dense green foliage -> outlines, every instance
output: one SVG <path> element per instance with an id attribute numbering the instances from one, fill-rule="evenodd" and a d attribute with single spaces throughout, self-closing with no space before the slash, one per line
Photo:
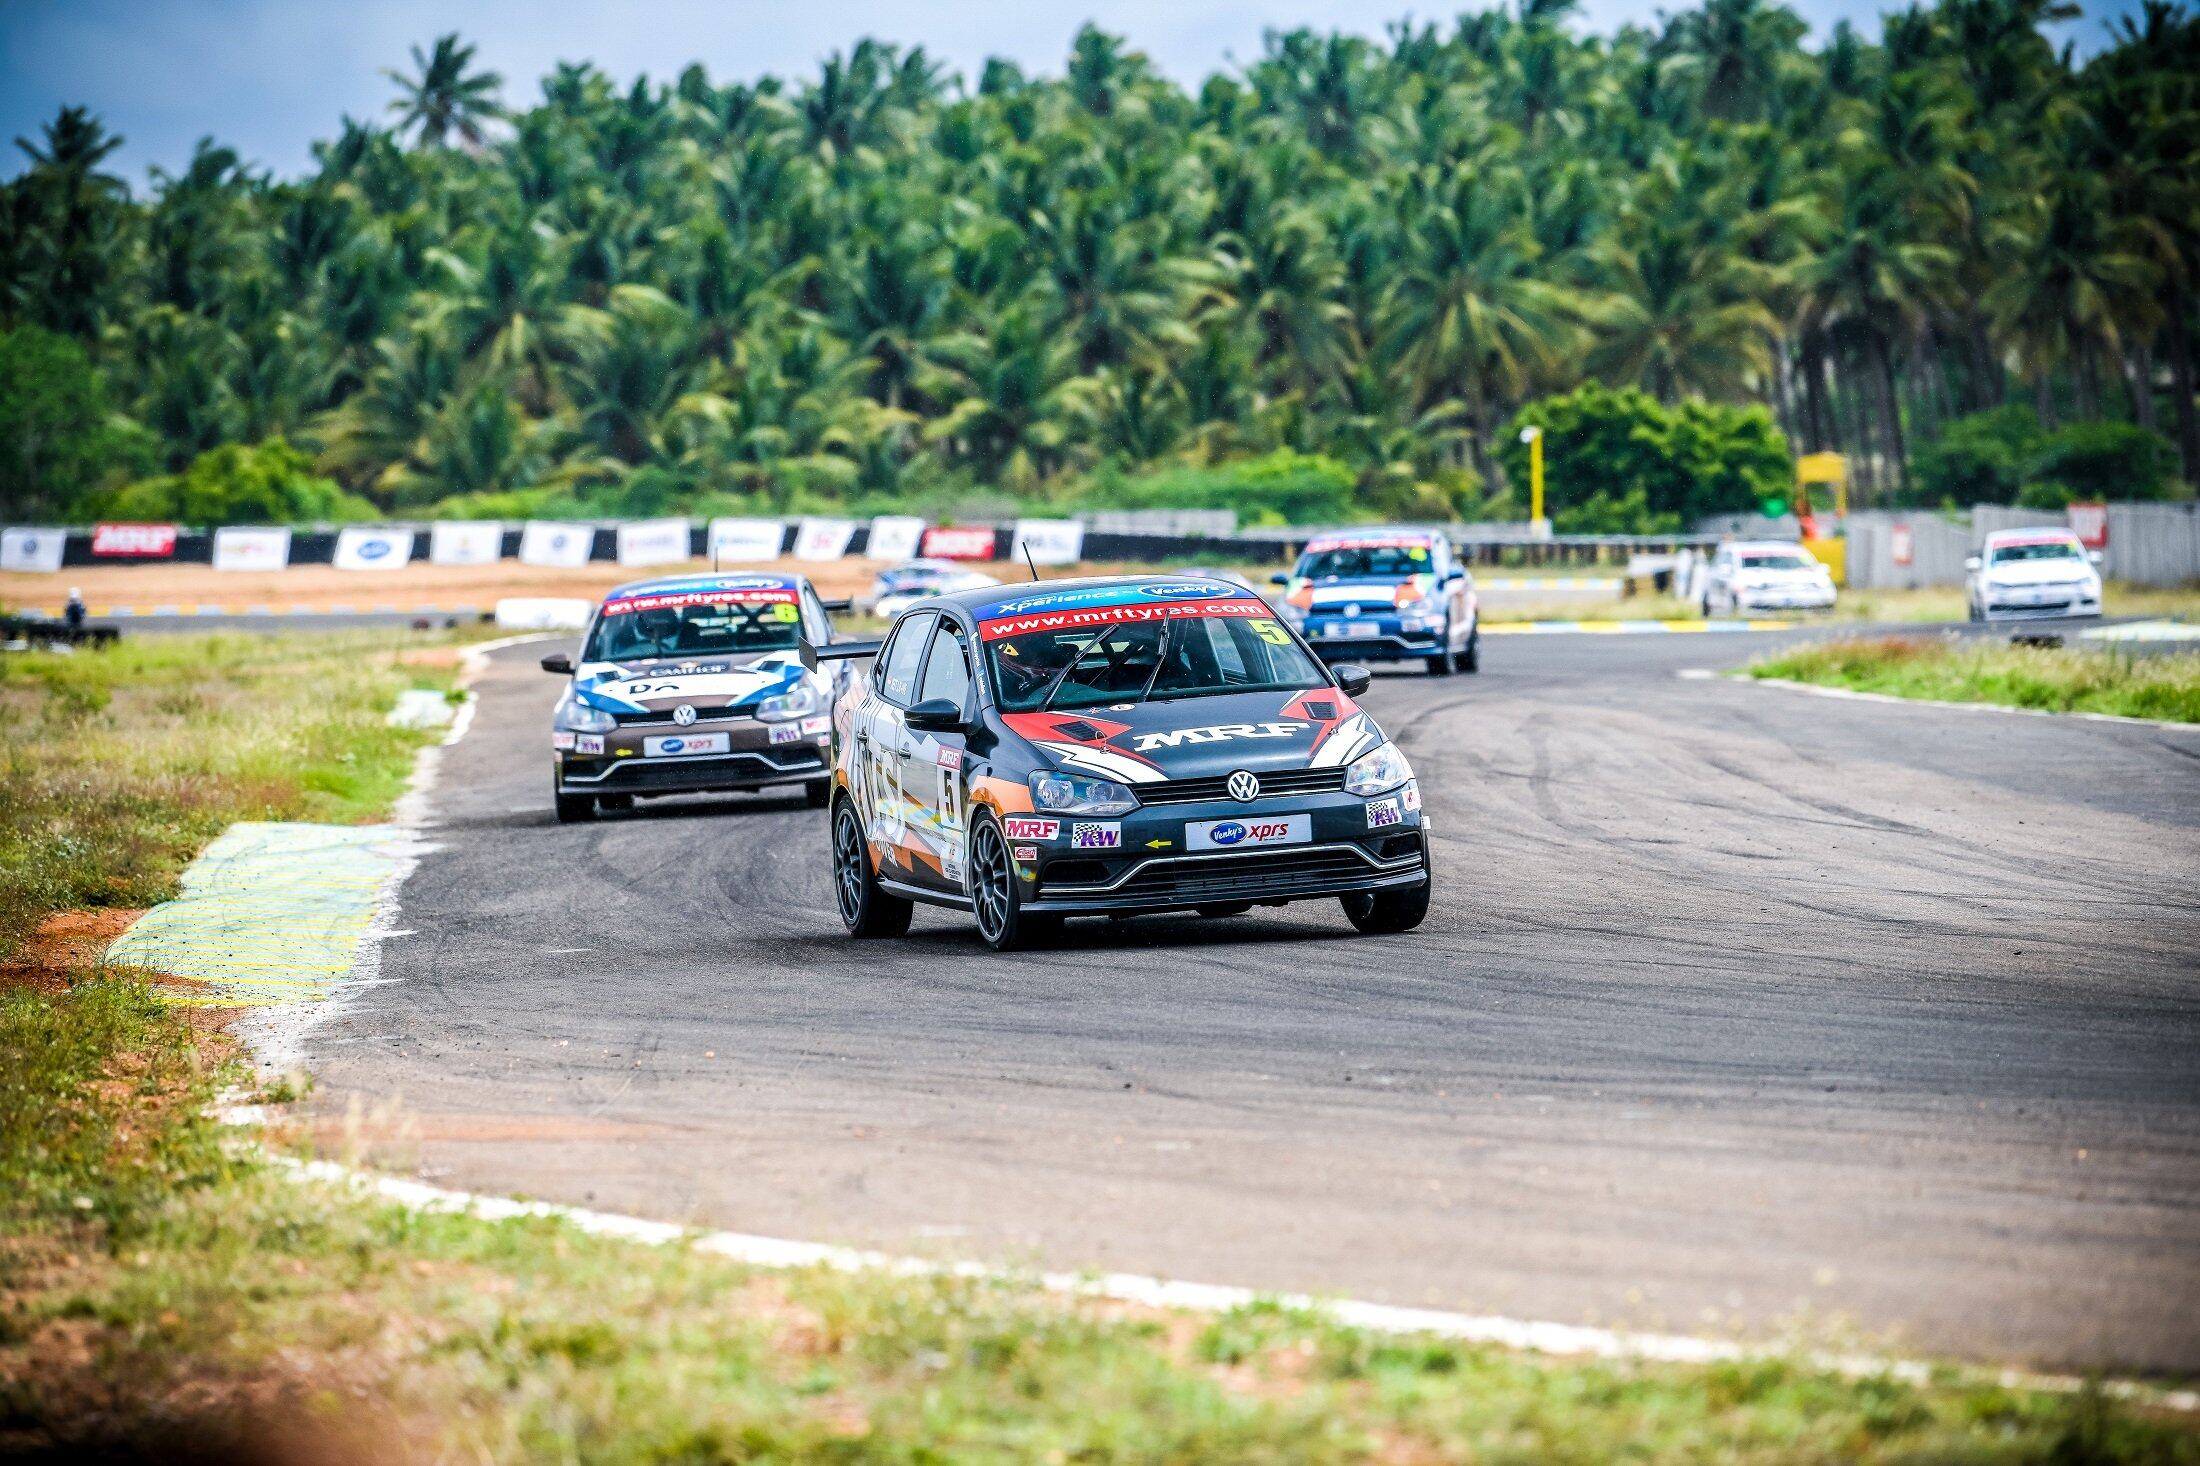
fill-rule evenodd
<path id="1" fill-rule="evenodd" d="M 2036 414 L 2023 406 L 2011 405 L 1951 421 L 1941 439 L 1921 453 L 1910 499 L 1918 504 L 2012 502 L 2030 507 L 2060 508 L 2074 501 L 2130 501 L 2160 499 L 2177 488 L 2175 447 L 2159 434 L 2127 423 L 2080 422 L 2045 432 Z"/>
<path id="2" fill-rule="evenodd" d="M 80 343 L 34 325 L 0 332 L 0 483 L 7 484 L 6 501 L 25 518 L 48 517 L 81 505 L 101 483 L 149 468 L 154 449 L 147 437 L 115 419 L 104 380 Z"/>
<path id="3" fill-rule="evenodd" d="M 1766 409 L 1684 399 L 1669 406 L 1635 387 L 1613 390 L 1591 382 L 1572 393 L 1540 400 L 1520 411 L 1500 438 L 1498 458 L 1517 489 L 1513 499 L 1525 515 L 1530 453 L 1519 432 L 1530 424 L 1543 430 L 1546 456 L 1546 510 L 1560 533 L 1668 532 L 1680 529 L 1706 514 L 1755 511 L 1766 499 L 1786 493 L 1794 471 L 1786 445 Z"/>
<path id="4" fill-rule="evenodd" d="M 378 513 L 374 503 L 344 492 L 332 479 L 314 474 L 312 460 L 278 436 L 255 446 L 228 445 L 201 453 L 183 473 L 149 478 L 93 500 L 102 516 L 120 520 L 174 521 L 197 525 L 240 523 L 289 523 L 370 519 Z"/>
<path id="5" fill-rule="evenodd" d="M 1343 466 L 1357 514 L 1519 513 L 1523 488 L 1499 473 L 1507 416 L 1588 382 L 1640 390 L 1673 416 L 1662 434 L 1679 465 L 1556 501 L 1561 523 L 1671 517 L 1742 498 L 1779 444 L 1851 453 L 1863 503 L 1917 497 L 1909 459 L 1952 419 L 2025 397 L 2045 421 L 2163 421 L 2196 477 L 2191 331 L 2200 240 L 2200 20 L 2154 0 L 2081 66 L 2042 37 L 2058 0 L 1954 0 L 1889 16 L 1879 45 L 1841 26 L 1814 52 L 1796 15 L 1766 0 L 1719 0 L 1604 37 L 1569 26 L 1570 0 L 1526 0 L 1442 26 L 1400 22 L 1383 42 L 1297 31 L 1272 35 L 1257 60 L 1185 92 L 1121 39 L 1087 28 L 1056 79 L 996 61 L 965 82 L 916 51 L 863 41 L 807 79 L 717 82 L 693 66 L 668 85 L 562 65 L 522 109 L 454 37 L 414 53 L 387 128 L 346 120 L 306 177 L 270 180 L 214 141 L 136 200 L 102 166 L 115 141 L 82 109 L 64 109 L 0 199 L 0 324 L 36 324 L 80 341 L 172 473 L 209 449 L 282 437 L 384 512 L 565 502 L 792 508 L 990 494 L 1057 502 L 1149 477 L 1173 501 L 1216 465 L 1320 455 Z M 1730 464 L 1712 451 L 1739 431 L 1767 449 Z M 1766 409 L 1759 418 L 1695 414 L 1695 402 Z"/>

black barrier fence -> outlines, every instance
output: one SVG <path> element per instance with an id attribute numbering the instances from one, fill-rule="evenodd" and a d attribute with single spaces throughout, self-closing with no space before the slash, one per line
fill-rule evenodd
<path id="1" fill-rule="evenodd" d="M 1455 548 L 1464 562 L 1483 567 L 1623 566 L 1632 555 L 1714 545 L 1715 535 L 1525 537 L 1513 526 L 1458 525 L 1448 529 Z M 1183 565 L 1239 563 L 1287 565 L 1319 530 L 1274 529 L 1221 535 L 1090 529 L 1083 537 L 1084 561 L 1166 561 Z M 210 529 L 178 532 L 171 554 L 158 557 L 93 555 L 91 529 L 67 531 L 61 562 L 62 568 L 141 564 L 211 564 L 215 535 Z M 335 527 L 293 529 L 288 559 L 290 565 L 326 565 L 334 562 L 340 533 Z M 618 525 L 595 525 L 587 561 L 614 563 L 618 560 Z M 1014 527 L 995 526 L 992 560 L 1015 563 Z M 416 530 L 410 561 L 427 563 L 431 556 L 430 525 L 386 526 Z M 500 535 L 499 560 L 518 560 L 523 533 L 520 527 L 505 527 Z M 708 558 L 710 533 L 707 523 L 698 522 L 688 530 L 691 558 Z M 869 525 L 857 523 L 844 555 L 859 558 L 868 550 Z M 793 521 L 782 525 L 779 554 L 791 554 L 798 530 Z"/>

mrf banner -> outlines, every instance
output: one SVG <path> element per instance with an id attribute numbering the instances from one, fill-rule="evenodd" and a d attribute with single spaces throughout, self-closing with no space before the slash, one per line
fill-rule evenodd
<path id="1" fill-rule="evenodd" d="M 173 524 L 131 523 L 100 523 L 95 526 L 90 549 L 95 558 L 167 558 L 173 556 L 179 527 Z"/>

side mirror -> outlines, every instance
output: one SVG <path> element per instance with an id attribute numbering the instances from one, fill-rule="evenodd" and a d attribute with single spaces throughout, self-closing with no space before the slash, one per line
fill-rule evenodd
<path id="1" fill-rule="evenodd" d="M 2105 559 L 2104 555 L 2100 550 L 2087 551 L 2087 559 L 2093 566 L 2099 566 L 2103 564 Z"/>
<path id="2" fill-rule="evenodd" d="M 1357 664 L 1339 664 L 1332 669 L 1339 687 L 1348 696 L 1357 697 L 1365 693 L 1371 685 L 1372 675 L 1367 667 Z"/>
<path id="3" fill-rule="evenodd" d="M 853 598 L 821 599 L 819 603 L 824 611 L 830 614 L 844 613 L 853 609 Z"/>
<path id="4" fill-rule="evenodd" d="M 544 671 L 562 675 L 571 675 L 575 669 L 570 657 L 564 651 L 543 656 L 540 660 L 540 666 Z"/>
<path id="5" fill-rule="evenodd" d="M 1966 558 L 1964 564 L 1966 570 L 1975 572 L 1981 568 L 1983 563 L 1981 557 L 1973 555 Z"/>
<path id="6" fill-rule="evenodd" d="M 1460 567 L 1453 567 L 1446 572 L 1443 579 L 1446 584 L 1459 581 L 1465 578 L 1465 572 Z"/>
<path id="7" fill-rule="evenodd" d="M 1290 584 L 1291 576 L 1284 572 L 1276 572 L 1269 577 L 1270 583 L 1281 586 Z"/>
<path id="8" fill-rule="evenodd" d="M 959 731 L 964 727 L 961 707 L 950 699 L 936 698 L 919 702 L 907 710 L 904 720 L 910 730 L 920 732 L 948 732 Z"/>

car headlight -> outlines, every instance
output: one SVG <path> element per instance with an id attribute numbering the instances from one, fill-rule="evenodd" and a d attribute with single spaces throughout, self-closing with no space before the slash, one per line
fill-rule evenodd
<path id="1" fill-rule="evenodd" d="M 1374 796 L 1398 787 L 1414 777 L 1412 769 L 1404 754 L 1392 743 L 1386 742 L 1348 766 L 1344 787 L 1345 792 L 1358 796 Z"/>
<path id="2" fill-rule="evenodd" d="M 1399 615 L 1406 617 L 1434 617 L 1440 610 L 1440 603 L 1433 595 L 1404 603 L 1398 607 Z"/>
<path id="3" fill-rule="evenodd" d="M 1109 815 L 1125 813 L 1137 807 L 1137 800 L 1128 787 L 1113 781 L 1049 772 L 1031 774 L 1029 781 L 1036 809 L 1044 813 Z"/>
<path id="4" fill-rule="evenodd" d="M 589 706 L 567 695 L 559 704 L 553 716 L 553 728 L 578 732 L 601 733 L 613 731 L 617 725 L 615 719 L 610 713 Z"/>
<path id="5" fill-rule="evenodd" d="M 804 679 L 787 692 L 764 700 L 757 705 L 756 716 L 762 721 L 783 721 L 818 713 L 823 707 L 823 697 L 814 683 Z"/>

